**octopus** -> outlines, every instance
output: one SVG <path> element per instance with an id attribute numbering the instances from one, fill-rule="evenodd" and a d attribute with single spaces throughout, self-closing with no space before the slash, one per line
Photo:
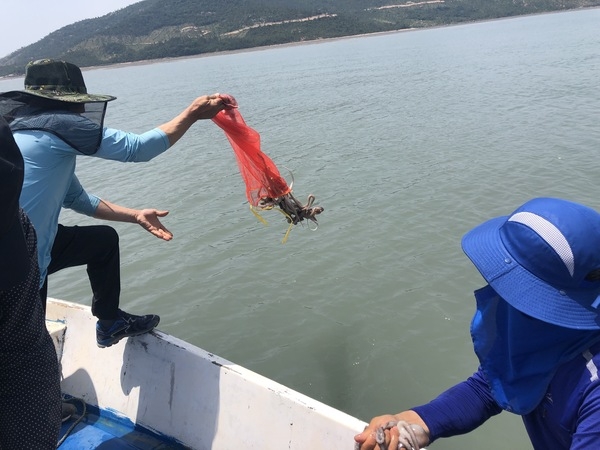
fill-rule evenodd
<path id="1" fill-rule="evenodd" d="M 420 450 L 419 439 L 418 440 L 419 435 L 425 435 L 425 432 L 421 426 L 403 421 L 389 421 L 388 423 L 378 428 L 375 432 L 375 438 L 380 450 L 399 450 L 403 449 L 410 450 Z M 399 441 L 397 449 L 390 449 L 386 443 L 385 431 L 395 427 L 399 430 Z M 357 442 L 354 450 L 359 450 L 360 446 Z"/>
<path id="2" fill-rule="evenodd" d="M 313 206 L 316 197 L 312 194 L 308 196 L 307 201 L 304 205 L 292 195 L 291 190 L 288 194 L 275 198 L 266 197 L 261 199 L 257 206 L 261 209 L 271 209 L 276 207 L 280 209 L 285 216 L 287 221 L 291 225 L 295 225 L 305 220 L 309 220 L 318 225 L 316 216 L 324 211 L 324 208 L 320 206 Z"/>

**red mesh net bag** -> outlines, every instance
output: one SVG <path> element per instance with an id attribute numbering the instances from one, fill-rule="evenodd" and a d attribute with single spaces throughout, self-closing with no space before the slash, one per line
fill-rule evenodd
<path id="1" fill-rule="evenodd" d="M 256 210 L 266 210 L 277 208 L 284 214 L 290 226 L 284 240 L 286 240 L 292 225 L 298 224 L 304 220 L 309 220 L 317 224 L 316 216 L 323 211 L 322 207 L 313 205 L 315 199 L 314 195 L 309 195 L 306 205 L 299 202 L 292 194 L 292 185 L 289 186 L 272 160 L 261 151 L 260 134 L 246 124 L 237 107 L 237 102 L 233 97 L 224 94 L 220 96 L 226 104 L 226 109 L 222 110 L 212 119 L 224 132 L 234 151 L 240 172 L 246 187 L 246 196 L 256 215 Z M 264 220 L 257 214 L 258 219 Z"/>

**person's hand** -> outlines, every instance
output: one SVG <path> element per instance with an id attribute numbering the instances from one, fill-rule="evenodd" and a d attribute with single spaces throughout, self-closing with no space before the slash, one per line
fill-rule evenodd
<path id="1" fill-rule="evenodd" d="M 176 117 L 158 127 L 161 130 L 167 135 L 170 145 L 174 145 L 189 129 L 195 123 L 200 120 L 211 119 L 217 115 L 221 110 L 237 108 L 237 102 L 231 95 L 215 93 L 211 95 L 205 95 L 197 98 Z"/>
<path id="2" fill-rule="evenodd" d="M 238 104 L 235 98 L 232 96 L 228 94 L 218 94 L 222 101 L 223 101 L 226 110 L 234 109 L 238 108 Z"/>
<path id="3" fill-rule="evenodd" d="M 189 107 L 190 113 L 195 120 L 211 119 L 219 112 L 224 109 L 231 109 L 237 107 L 237 102 L 231 95 L 215 93 L 216 94 L 202 96 L 195 99 Z"/>
<path id="4" fill-rule="evenodd" d="M 357 450 L 394 450 L 398 449 L 417 450 L 429 444 L 429 436 L 427 427 L 418 414 L 411 410 L 394 415 L 384 415 L 373 418 L 363 432 L 354 437 Z"/>
<path id="5" fill-rule="evenodd" d="M 167 228 L 163 226 L 158 217 L 163 217 L 167 215 L 169 211 L 161 211 L 154 209 L 144 209 L 138 211 L 136 214 L 136 220 L 139 225 L 158 238 L 168 241 L 172 239 L 173 235 Z"/>
<path id="6" fill-rule="evenodd" d="M 380 449 L 376 440 L 376 430 L 384 426 L 391 421 L 397 420 L 394 415 L 388 414 L 386 415 L 378 416 L 373 418 L 363 432 L 355 436 L 354 439 L 357 443 L 356 448 L 358 450 L 367 450 Z M 386 431 L 387 436 L 386 441 L 389 442 L 389 431 Z"/>

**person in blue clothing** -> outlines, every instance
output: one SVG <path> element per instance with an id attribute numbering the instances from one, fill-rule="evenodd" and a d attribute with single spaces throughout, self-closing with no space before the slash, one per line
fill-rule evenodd
<path id="1" fill-rule="evenodd" d="M 510 215 L 489 220 L 470 231 L 463 237 L 462 248 L 488 284 L 475 292 L 476 310 L 471 326 L 473 345 L 481 366 L 471 377 L 446 391 L 430 402 L 393 415 L 389 414 L 373 418 L 363 432 L 355 436 L 356 445 L 360 450 L 380 449 L 421 448 L 439 439 L 469 432 L 504 410 L 521 416 L 535 450 L 584 449 L 600 448 L 600 382 L 598 370 L 600 364 L 600 214 L 587 206 L 556 198 L 536 198 L 525 203 Z"/>
<path id="2" fill-rule="evenodd" d="M 8 121 L 25 162 L 25 176 L 20 201 L 22 207 L 30 218 L 38 234 L 38 252 L 41 277 L 41 295 L 45 302 L 48 275 L 67 267 L 86 265 L 92 291 L 92 312 L 98 320 L 96 326 L 98 347 L 109 347 L 125 337 L 137 335 L 151 331 L 159 322 L 159 316 L 152 314 L 140 316 L 127 313 L 119 308 L 120 290 L 120 268 L 118 236 L 113 228 L 105 225 L 93 226 L 64 226 L 59 224 L 60 209 L 64 207 L 100 219 L 138 223 L 158 237 L 169 240 L 171 235 L 158 219 L 168 212 L 153 210 L 134 210 L 116 205 L 86 192 L 75 174 L 76 158 L 86 156 L 125 162 L 145 162 L 157 157 L 176 143 L 196 121 L 213 117 L 226 106 L 220 94 L 206 95 L 197 98 L 177 116 L 165 123 L 142 134 L 134 134 L 103 126 L 107 103 L 116 99 L 112 96 L 89 94 L 79 67 L 67 62 L 47 59 L 29 63 L 26 69 L 25 90 L 0 93 L 0 114 Z"/>

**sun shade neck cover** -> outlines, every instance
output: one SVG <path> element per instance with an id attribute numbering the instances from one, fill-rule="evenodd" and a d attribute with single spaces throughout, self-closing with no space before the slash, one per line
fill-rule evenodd
<path id="1" fill-rule="evenodd" d="M 19 92 L 10 92 L 0 95 L 0 113 L 10 125 L 12 131 L 38 130 L 54 134 L 76 150 L 85 155 L 92 155 L 96 153 L 101 144 L 103 132 L 107 102 L 84 103 L 78 104 L 46 99 L 25 93 Z"/>

